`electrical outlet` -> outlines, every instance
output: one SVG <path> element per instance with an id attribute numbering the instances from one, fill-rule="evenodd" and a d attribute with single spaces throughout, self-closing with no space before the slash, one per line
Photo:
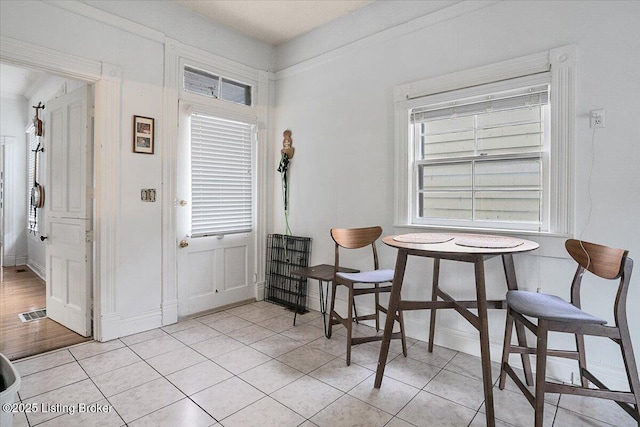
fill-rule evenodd
<path id="1" fill-rule="evenodd" d="M 605 110 L 603 109 L 597 109 L 595 110 L 591 110 L 590 113 L 590 127 L 593 128 L 604 128 L 605 126 Z"/>

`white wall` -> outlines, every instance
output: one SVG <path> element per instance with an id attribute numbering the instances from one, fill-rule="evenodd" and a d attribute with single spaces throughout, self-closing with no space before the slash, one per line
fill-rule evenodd
<path id="1" fill-rule="evenodd" d="M 5 233 L 3 246 L 4 256 L 4 265 L 10 266 L 24 264 L 27 258 L 27 245 L 26 234 L 28 217 L 27 216 L 27 174 L 24 165 L 26 165 L 26 136 L 25 132 L 28 120 L 27 111 L 27 100 L 19 95 L 10 97 L 3 97 L 0 101 L 0 134 L 3 138 L 5 154 L 4 165 L 5 180 L 4 215 L 4 227 Z"/>
<path id="2" fill-rule="evenodd" d="M 93 0 L 80 0 L 86 4 L 119 17 L 144 25 L 180 42 L 238 62 L 256 69 L 267 70 L 272 70 L 275 59 L 275 48 L 267 43 L 256 40 L 219 25 L 212 25 L 211 21 L 170 1 L 157 0 L 115 1 Z M 73 10 L 82 11 L 81 5 L 72 6 Z"/>
<path id="3" fill-rule="evenodd" d="M 115 16 L 77 2 L 10 1 L 0 1 L 0 32 L 3 36 L 87 59 L 114 65 L 121 70 L 121 104 L 118 118 L 121 124 L 120 138 L 106 143 L 118 145 L 120 169 L 108 172 L 117 180 L 118 193 L 112 200 L 117 213 L 115 218 L 101 218 L 115 223 L 115 274 L 109 321 L 117 326 L 116 336 L 121 336 L 161 326 L 162 278 L 162 205 L 169 202 L 161 199 L 163 162 L 168 163 L 170 159 L 163 159 L 164 44 L 165 30 L 175 39 L 184 43 L 197 39 L 204 50 L 210 49 L 212 53 L 223 53 L 240 62 L 268 69 L 272 48 L 264 44 L 216 27 L 202 24 L 206 21 L 165 2 L 108 2 L 102 5 L 128 18 L 126 22 Z M 155 155 L 132 154 L 132 115 L 138 115 L 155 118 Z M 147 10 L 151 18 L 165 10 L 164 21 L 152 23 L 161 30 L 141 26 L 129 21 L 140 20 Z M 145 203 L 140 200 L 140 188 L 157 188 L 157 203 Z"/>
<path id="4" fill-rule="evenodd" d="M 632 258 L 640 259 L 640 130 L 638 98 L 640 94 L 640 2 L 506 1 L 502 2 L 464 2 L 310 59 L 299 39 L 277 53 L 286 67 L 276 74 L 276 109 L 274 141 L 279 139 L 283 129 L 292 129 L 296 154 L 291 166 L 290 223 L 294 235 L 313 237 L 312 263 L 332 263 L 333 249 L 329 228 L 381 224 L 387 234 L 417 231 L 393 227 L 394 141 L 393 88 L 397 85 L 523 56 L 570 44 L 578 46 L 576 114 L 576 196 L 575 237 L 629 250 Z M 567 296 L 575 265 L 564 253 L 564 238 L 536 237 L 542 248 L 532 255 L 515 256 L 520 287 Z M 478 355 L 477 333 L 459 316 L 451 312 L 439 312 L 436 342 Z M 624 378 L 616 345 L 600 340 L 588 340 L 589 362 L 614 381 Z M 403 297 L 427 299 L 430 294 L 431 261 L 410 258 Z M 441 282 L 456 297 L 474 297 L 472 266 L 443 262 Z M 589 281 L 584 288 L 583 307 L 613 321 L 611 307 L 603 302 L 612 296 L 612 287 L 594 288 Z M 629 295 L 629 318 L 637 359 L 640 355 L 640 315 L 634 308 L 640 300 L 640 272 L 634 274 Z M 488 293 L 490 298 L 503 296 L 505 283 L 498 258 L 487 262 Z M 504 311 L 491 311 L 490 320 L 493 359 L 499 360 L 504 324 Z M 423 339 L 427 337 L 428 312 L 414 312 L 406 315 L 409 335 Z M 285 231 L 278 178 L 274 183 L 274 232 Z M 588 111 L 595 108 L 606 108 L 606 128 L 596 130 L 593 146 Z M 396 252 L 381 245 L 382 266 L 393 267 Z M 552 368 L 552 374 L 567 380 L 570 372 L 563 364 Z M 308 35 L 308 51 L 321 53 L 317 38 Z M 345 265 L 363 267 L 359 258 L 346 258 Z M 572 345 L 560 337 L 552 336 L 552 342 Z M 276 164 L 280 152 L 274 149 L 272 160 Z"/>

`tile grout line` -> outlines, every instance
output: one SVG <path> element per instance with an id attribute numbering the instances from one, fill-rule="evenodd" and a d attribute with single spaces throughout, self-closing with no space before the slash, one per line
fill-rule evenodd
<path id="1" fill-rule="evenodd" d="M 255 321 L 245 319 L 241 314 L 246 314 L 262 308 L 258 307 L 237 314 L 229 313 L 219 320 L 232 316 L 239 317 L 250 324 L 240 328 L 230 330 L 223 332 L 206 323 L 201 321 L 197 318 L 183 319 L 183 321 L 193 320 L 200 324 L 193 324 L 186 328 L 168 332 L 161 327 L 154 329 L 163 331 L 159 336 L 152 336 L 141 341 L 128 344 L 120 339 L 117 340 L 122 343 L 122 347 L 116 348 L 90 355 L 90 356 L 80 359 L 69 349 L 89 344 L 85 343 L 78 344 L 61 349 L 57 349 L 45 354 L 53 354 L 57 352 L 68 351 L 73 360 L 66 363 L 35 371 L 26 376 L 36 375 L 49 370 L 74 363 L 80 368 L 87 378 L 82 379 L 27 398 L 32 399 L 38 396 L 69 386 L 80 383 L 88 378 L 104 399 L 111 404 L 110 400 L 98 386 L 94 379 L 81 364 L 81 361 L 102 355 L 107 355 L 118 350 L 126 348 L 134 354 L 139 359 L 135 362 L 126 364 L 115 369 L 95 375 L 100 375 L 130 366 L 140 361 L 144 361 L 146 365 L 159 375 L 159 378 L 144 382 L 133 387 L 113 395 L 112 397 L 157 380 L 161 378 L 179 391 L 181 396 L 177 401 L 170 403 L 141 416 L 129 422 L 137 421 L 154 413 L 164 409 L 181 401 L 186 397 L 189 401 L 193 403 L 206 414 L 216 423 L 223 425 L 222 420 L 226 419 L 263 400 L 268 397 L 293 413 L 299 416 L 307 422 L 312 422 L 311 419 L 347 395 L 368 406 L 391 416 L 391 418 L 385 425 L 396 419 L 412 424 L 408 421 L 398 416 L 416 397 L 420 392 L 424 392 L 465 408 L 473 410 L 473 409 L 455 401 L 424 389 L 430 384 L 444 371 L 460 375 L 466 378 L 478 379 L 476 378 L 462 374 L 454 370 L 450 370 L 454 359 L 462 353 L 456 351 L 454 355 L 441 367 L 408 356 L 405 358 L 436 368 L 435 373 L 420 389 L 401 380 L 392 378 L 400 383 L 418 389 L 418 393 L 410 399 L 394 414 L 378 407 L 374 404 L 368 402 L 356 396 L 349 394 L 372 377 L 374 371 L 366 366 L 354 362 L 353 364 L 368 371 L 373 371 L 365 378 L 359 381 L 346 391 L 337 388 L 324 380 L 312 376 L 313 373 L 325 367 L 329 364 L 339 359 L 344 356 L 337 356 L 320 348 L 314 347 L 310 344 L 319 340 L 324 337 L 315 338 L 308 342 L 306 338 L 302 341 L 284 334 L 295 327 L 292 326 L 284 330 L 276 331 L 265 327 L 274 334 L 254 342 L 250 342 L 246 343 L 238 340 L 229 334 L 248 328 L 255 326 L 263 327 L 261 324 L 277 317 L 284 317 L 280 314 L 268 318 Z M 250 368 L 238 373 L 231 372 L 200 351 L 196 350 L 193 346 L 202 342 L 215 338 L 213 337 L 187 344 L 173 335 L 203 325 L 221 334 L 216 336 L 222 337 L 236 341 L 242 346 L 215 356 L 228 354 L 234 351 L 244 349 L 250 349 L 258 352 L 268 357 L 268 360 Z M 192 396 L 214 386 L 233 378 L 239 380 L 261 393 L 263 396 L 219 420 L 192 399 Z M 308 418 L 297 412 L 286 404 L 273 397 L 273 394 L 295 382 L 303 378 L 311 378 L 335 390 L 339 391 L 340 395 L 309 416 Z M 190 396 L 171 381 L 168 377 L 173 374 L 190 368 L 206 361 L 212 363 L 232 376 L 217 383 L 195 392 Z M 248 381 L 243 379 L 240 375 L 274 361 L 280 363 L 302 375 L 293 380 L 268 393 L 264 392 L 259 388 Z M 203 361 L 185 367 L 177 371 L 164 375 L 148 361 L 154 358 L 182 348 L 186 348 L 203 357 Z M 302 371 L 279 358 L 289 353 L 293 352 L 302 348 L 306 348 L 330 356 L 331 358 L 317 366 L 312 370 L 308 372 Z M 148 342 L 169 336 L 183 345 L 177 349 L 172 350 L 155 355 L 145 359 L 131 347 L 139 344 Z M 281 354 L 273 356 L 252 346 L 258 342 L 264 341 L 277 336 L 294 341 L 300 345 Z M 562 394 L 554 405 L 555 407 L 552 423 L 553 426 L 558 420 L 559 411 L 562 397 Z M 466 425 L 471 426 L 473 422 L 481 413 L 480 411 L 484 403 L 484 398 L 479 407 L 475 410 L 475 414 Z M 597 419 L 572 410 L 563 408 L 565 411 L 598 421 Z M 300 322 L 297 326 L 308 325 L 317 329 L 317 326 L 312 323 L 316 318 L 304 322 Z M 391 359 L 388 364 L 400 358 L 401 352 Z M 123 418 L 117 410 L 112 406 L 114 411 L 120 419 L 124 422 Z M 41 424 L 32 424 L 25 414 L 25 418 L 29 426 Z M 63 413 L 50 419 L 55 419 L 68 414 Z M 503 390 L 510 393 L 519 394 L 512 390 Z M 336 338 L 344 339 L 346 337 L 336 335 Z M 506 424 L 511 425 L 499 418 L 495 418 Z M 408 347 L 410 348 L 420 341 L 417 341 Z M 497 378 L 492 387 L 496 388 Z M 20 401 L 26 400 L 19 397 Z M 217 313 L 225 313 L 225 311 L 221 311 Z M 151 331 L 146 331 L 141 333 L 142 334 Z M 29 361 L 31 358 L 24 358 Z M 204 314 L 202 317 L 209 316 Z M 43 356 L 39 355 L 32 358 Z"/>

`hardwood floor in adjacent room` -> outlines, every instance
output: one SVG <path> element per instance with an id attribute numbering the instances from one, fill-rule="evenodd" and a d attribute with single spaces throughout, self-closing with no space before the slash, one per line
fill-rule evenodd
<path id="1" fill-rule="evenodd" d="M 81 336 L 50 319 L 46 318 L 24 323 L 19 319 L 18 314 L 44 308 L 46 304 L 46 291 L 45 282 L 26 266 L 3 267 L 3 280 L 0 284 L 0 350 L 9 360 L 14 360 L 79 343 L 92 339 Z"/>

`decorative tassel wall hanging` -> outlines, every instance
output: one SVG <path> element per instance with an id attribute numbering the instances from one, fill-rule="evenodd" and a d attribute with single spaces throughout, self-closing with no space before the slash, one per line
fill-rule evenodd
<path id="1" fill-rule="evenodd" d="M 44 133 L 43 122 L 39 117 L 40 110 L 44 110 L 45 105 L 39 102 L 37 106 L 32 106 L 35 110 L 35 115 L 33 119 L 33 123 L 36 137 L 38 141 L 38 145 L 34 151 L 34 162 L 33 185 L 30 192 L 30 204 L 33 210 L 33 221 L 30 228 L 35 235 L 35 225 L 37 222 L 37 210 L 44 207 L 45 197 L 44 187 L 38 182 L 38 153 L 45 151 L 40 140 Z"/>
<path id="2" fill-rule="evenodd" d="M 289 224 L 289 170 L 291 159 L 293 159 L 295 150 L 292 146 L 291 131 L 286 129 L 283 133 L 283 147 L 281 150 L 281 159 L 277 170 L 281 174 L 285 222 L 285 235 L 291 235 L 291 230 Z"/>

